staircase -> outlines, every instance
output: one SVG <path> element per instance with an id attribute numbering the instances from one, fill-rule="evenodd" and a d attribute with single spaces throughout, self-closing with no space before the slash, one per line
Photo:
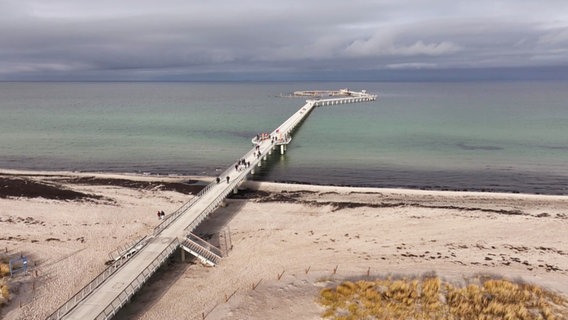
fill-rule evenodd
<path id="1" fill-rule="evenodd" d="M 181 247 L 182 249 L 198 258 L 203 263 L 210 266 L 214 266 L 218 264 L 222 257 L 222 253 L 219 249 L 200 238 L 196 234 L 190 233 L 181 243 Z"/>

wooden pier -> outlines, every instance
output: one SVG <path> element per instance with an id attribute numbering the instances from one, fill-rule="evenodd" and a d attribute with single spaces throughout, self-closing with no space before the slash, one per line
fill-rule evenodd
<path id="1" fill-rule="evenodd" d="M 361 92 L 348 91 L 348 96 L 325 99 L 306 100 L 306 104 L 268 135 L 268 139 L 253 139 L 255 146 L 242 157 L 247 165 L 231 166 L 219 176 L 220 180 L 212 182 L 193 198 L 173 213 L 169 214 L 162 223 L 155 228 L 153 233 L 115 252 L 112 256 L 114 263 L 72 297 L 47 318 L 48 320 L 63 319 L 83 320 L 88 319 L 109 319 L 116 314 L 167 259 L 179 248 L 197 257 L 202 261 L 210 265 L 216 265 L 222 257 L 221 252 L 196 236 L 192 233 L 205 218 L 216 209 L 230 193 L 235 192 L 248 175 L 253 174 L 256 167 L 261 166 L 271 152 L 279 147 L 281 153 L 285 153 L 287 144 L 291 142 L 293 132 L 315 107 L 372 101 L 376 100 L 377 96 Z"/>

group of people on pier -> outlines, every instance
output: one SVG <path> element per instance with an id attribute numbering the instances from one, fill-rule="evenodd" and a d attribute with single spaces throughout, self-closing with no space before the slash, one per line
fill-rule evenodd
<path id="1" fill-rule="evenodd" d="M 255 147 L 255 152 L 253 153 L 256 158 L 261 158 L 262 154 L 260 150 L 260 145 L 262 141 L 266 140 L 270 140 L 272 145 L 273 144 L 278 142 L 282 143 L 283 142 L 285 143 L 289 138 L 288 132 L 283 135 L 283 137 L 280 133 L 280 138 L 275 137 L 268 133 L 261 133 L 256 135 L 256 136 L 253 140 Z M 234 166 L 236 171 L 239 172 L 245 169 L 250 167 L 251 165 L 250 161 L 246 161 L 245 159 L 240 159 Z M 216 177 L 216 183 L 220 183 L 221 179 L 220 177 Z M 227 183 L 231 182 L 230 181 L 230 177 L 226 176 Z M 276 130 L 277 134 L 279 130 Z"/>
<path id="2" fill-rule="evenodd" d="M 250 161 L 246 161 L 245 159 L 239 159 L 235 165 L 235 170 L 239 172 L 243 169 L 246 168 L 250 167 Z"/>
<path id="3" fill-rule="evenodd" d="M 262 154 L 261 153 L 260 148 L 260 144 L 258 143 L 256 144 L 255 145 L 255 150 L 257 150 L 253 153 L 256 158 L 260 158 Z M 272 143 L 274 143 L 274 140 L 272 140 Z"/>
<path id="4" fill-rule="evenodd" d="M 255 138 L 257 138 L 254 140 L 258 143 L 265 140 L 272 139 L 272 136 L 268 133 L 259 133 L 261 134 L 257 134 Z"/>
<path id="5" fill-rule="evenodd" d="M 289 140 L 289 134 L 287 133 L 282 134 L 281 132 L 280 134 L 278 128 L 276 131 L 276 136 L 266 133 L 257 134 L 253 140 L 253 144 L 257 145 L 256 146 L 256 150 L 258 150 L 261 142 L 266 140 L 270 140 L 271 144 L 280 143 L 280 144 L 285 143 Z"/>
<path id="6" fill-rule="evenodd" d="M 250 161 L 246 161 L 243 157 L 243 159 L 239 159 L 235 165 L 235 170 L 238 172 L 246 168 L 249 168 L 251 165 Z M 230 177 L 228 174 L 226 177 L 226 182 L 229 183 L 230 181 Z M 216 179 L 216 183 L 220 183 L 221 179 L 219 176 Z"/>
<path id="7" fill-rule="evenodd" d="M 230 181 L 230 176 L 227 175 L 226 178 L 226 182 L 229 183 Z M 220 183 L 221 179 L 222 178 L 218 177 L 216 179 L 217 184 Z"/>

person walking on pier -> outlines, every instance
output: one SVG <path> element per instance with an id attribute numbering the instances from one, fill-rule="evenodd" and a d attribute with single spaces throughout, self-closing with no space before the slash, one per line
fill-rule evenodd
<path id="1" fill-rule="evenodd" d="M 216 179 L 217 184 L 220 183 L 220 179 L 218 176 Z"/>
<path id="2" fill-rule="evenodd" d="M 230 179 L 230 178 L 228 175 L 226 178 L 227 183 L 229 183 Z"/>

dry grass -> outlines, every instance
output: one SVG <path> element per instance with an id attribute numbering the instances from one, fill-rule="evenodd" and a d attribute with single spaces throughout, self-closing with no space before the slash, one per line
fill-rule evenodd
<path id="1" fill-rule="evenodd" d="M 5 263 L 0 263 L 0 306 L 5 305 L 3 304 L 7 303 L 10 298 L 10 292 L 6 276 L 10 275 L 9 265 Z"/>
<path id="2" fill-rule="evenodd" d="M 428 276 L 423 278 L 397 279 L 379 279 L 372 281 L 343 282 L 335 288 L 326 288 L 321 290 L 318 302 L 325 307 L 322 318 L 347 320 L 354 319 L 487 319 L 543 319 L 548 320 L 568 318 L 568 302 L 566 298 L 530 284 L 512 282 L 504 279 L 481 277 L 465 287 L 457 287 L 434 276 Z"/>
<path id="3" fill-rule="evenodd" d="M 10 293 L 8 284 L 7 283 L 6 278 L 1 278 L 0 281 L 0 306 L 1 306 L 9 301 L 10 297 Z"/>
<path id="4" fill-rule="evenodd" d="M 10 274 L 9 264 L 4 263 L 0 263 L 0 278 L 2 278 Z"/>

